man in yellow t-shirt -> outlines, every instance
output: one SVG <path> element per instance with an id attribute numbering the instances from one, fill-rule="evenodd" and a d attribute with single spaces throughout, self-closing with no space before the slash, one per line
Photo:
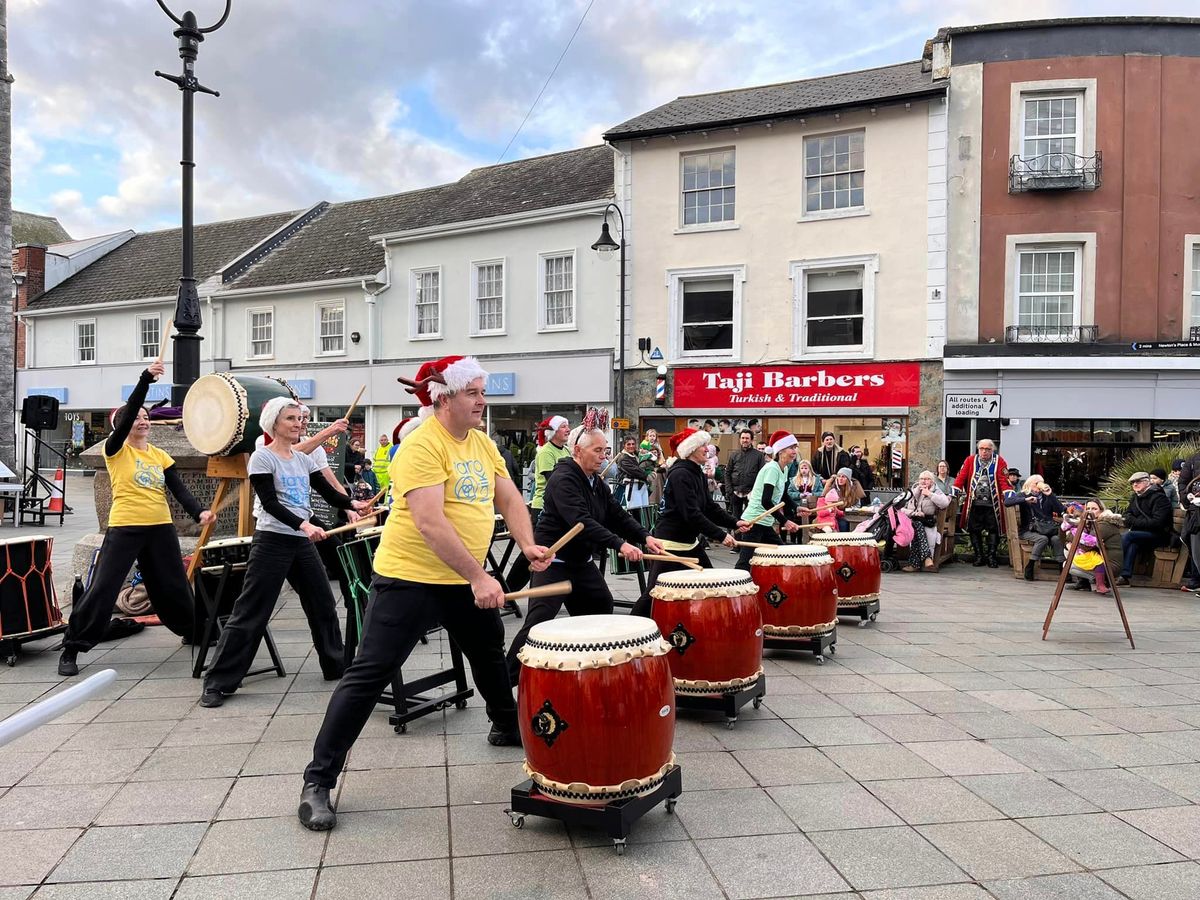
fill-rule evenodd
<path id="1" fill-rule="evenodd" d="M 548 549 L 535 543 L 526 507 L 491 439 L 479 427 L 485 406 L 486 374 L 474 358 L 453 356 L 422 365 L 416 381 L 406 381 L 422 403 L 424 421 L 402 443 L 390 466 L 394 501 L 374 559 L 375 571 L 359 650 L 331 698 L 304 780 L 298 817 L 310 830 L 329 830 L 337 821 L 329 797 L 348 754 L 381 694 L 429 626 L 440 623 L 467 658 L 492 725 L 489 744 L 520 746 L 515 704 L 505 665 L 504 630 L 498 611 L 505 601 L 503 587 L 482 567 L 498 510 L 534 571 L 544 571 L 551 560 L 542 558 Z"/>

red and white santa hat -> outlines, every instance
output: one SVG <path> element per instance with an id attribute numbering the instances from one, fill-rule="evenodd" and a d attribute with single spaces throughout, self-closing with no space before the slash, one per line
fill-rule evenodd
<path id="1" fill-rule="evenodd" d="M 395 446 L 399 444 L 421 424 L 421 418 L 417 417 L 409 417 L 400 421 L 393 431 L 392 442 Z"/>
<path id="2" fill-rule="evenodd" d="M 568 420 L 564 416 L 555 415 L 549 417 L 539 424 L 538 429 L 537 443 L 539 447 L 544 445 L 562 425 L 568 424 Z"/>
<path id="3" fill-rule="evenodd" d="M 772 433 L 770 437 L 769 444 L 770 449 L 777 455 L 781 450 L 798 445 L 798 441 L 795 435 L 789 431 L 779 430 Z"/>
<path id="4" fill-rule="evenodd" d="M 673 454 L 682 460 L 689 457 L 700 448 L 713 442 L 711 434 L 705 431 L 693 428 L 687 428 L 673 435 L 669 440 L 669 445 Z"/>
<path id="5" fill-rule="evenodd" d="M 488 373 L 483 369 L 476 358 L 468 356 L 454 355 L 423 363 L 414 380 L 399 376 L 398 381 L 407 386 L 408 392 L 414 394 L 422 406 L 417 414 L 420 419 L 427 418 L 433 414 L 433 406 L 437 399 L 446 394 L 453 394 L 466 389 L 475 380 L 488 377 Z"/>

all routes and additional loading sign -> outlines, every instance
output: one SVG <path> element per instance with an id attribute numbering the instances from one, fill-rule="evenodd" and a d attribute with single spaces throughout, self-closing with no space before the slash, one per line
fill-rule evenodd
<path id="1" fill-rule="evenodd" d="M 945 418 L 987 419 L 1001 418 L 1001 395 L 997 393 L 993 394 L 946 394 L 945 399 Z"/>

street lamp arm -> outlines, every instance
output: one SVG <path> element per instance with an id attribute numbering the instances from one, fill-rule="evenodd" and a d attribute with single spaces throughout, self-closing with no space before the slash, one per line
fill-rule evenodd
<path id="1" fill-rule="evenodd" d="M 226 21 L 230 13 L 232 0 L 226 0 L 226 6 L 223 14 L 217 23 L 211 26 L 204 28 L 195 28 L 199 33 L 204 34 L 210 33 L 220 28 Z M 169 18 L 181 27 L 195 27 L 194 24 L 185 24 L 185 20 L 178 17 L 172 12 L 163 0 L 157 0 L 158 5 Z M 194 23 L 194 17 L 192 17 L 192 23 Z M 184 14 L 186 19 L 188 14 Z"/>

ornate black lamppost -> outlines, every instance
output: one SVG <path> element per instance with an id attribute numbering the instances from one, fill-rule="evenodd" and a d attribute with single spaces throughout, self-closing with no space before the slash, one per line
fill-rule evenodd
<path id="1" fill-rule="evenodd" d="M 183 95 L 182 126 L 182 267 L 174 319 L 174 339 L 172 405 L 181 406 L 188 388 L 199 378 L 201 310 L 193 269 L 193 175 L 195 164 L 193 157 L 193 104 L 196 91 L 219 97 L 219 93 L 198 83 L 194 70 L 199 45 L 206 35 L 220 28 L 229 16 L 232 0 L 226 0 L 224 13 L 215 25 L 199 29 L 194 12 L 186 11 L 181 19 L 174 15 L 163 0 L 157 0 L 159 6 L 179 27 L 173 32 L 179 43 L 179 54 L 183 63 L 183 74 L 175 77 L 156 70 L 156 75 L 177 85 Z"/>
<path id="2" fill-rule="evenodd" d="M 626 252 L 625 227 L 622 212 L 617 204 L 609 203 L 605 209 L 601 233 L 597 241 L 591 245 L 591 249 L 595 250 L 604 258 L 610 258 L 613 252 L 619 251 L 619 337 L 618 360 L 618 386 L 616 410 L 616 417 L 624 419 L 625 415 L 625 329 L 626 322 L 625 287 Z M 612 237 L 609 230 L 608 215 L 610 210 L 615 211 L 620 225 L 620 240 L 619 245 Z"/>

